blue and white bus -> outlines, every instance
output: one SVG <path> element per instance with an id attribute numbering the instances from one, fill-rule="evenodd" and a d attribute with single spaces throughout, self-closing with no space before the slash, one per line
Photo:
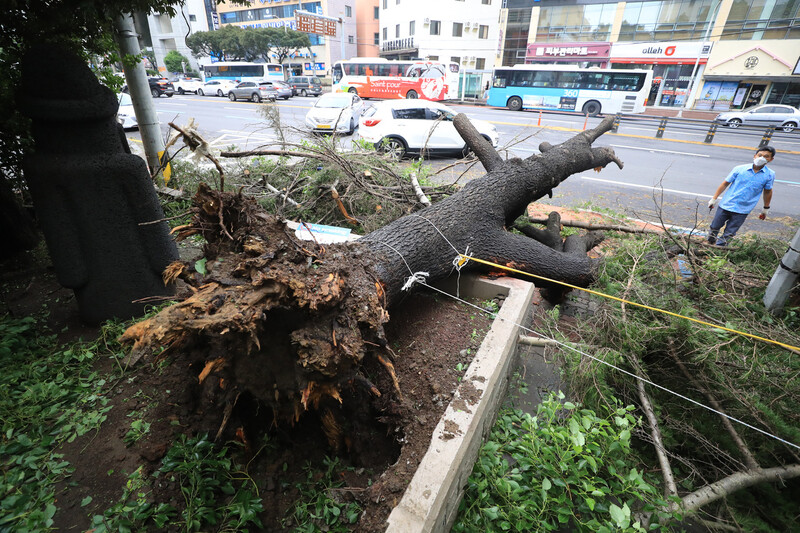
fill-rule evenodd
<path id="1" fill-rule="evenodd" d="M 204 80 L 205 82 L 224 79 L 239 81 L 265 81 L 274 80 L 285 81 L 284 66 L 280 64 L 268 63 L 234 62 L 216 62 L 202 67 Z"/>
<path id="2" fill-rule="evenodd" d="M 652 71 L 627 69 L 593 69 L 554 65 L 516 65 L 494 69 L 492 83 L 488 93 L 487 105 L 507 108 L 514 111 L 526 109 L 561 110 L 574 111 L 593 116 L 598 114 L 643 113 L 652 83 Z"/>

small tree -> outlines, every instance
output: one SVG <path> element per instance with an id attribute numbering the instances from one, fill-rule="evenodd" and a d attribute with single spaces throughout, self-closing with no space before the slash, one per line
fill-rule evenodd
<path id="1" fill-rule="evenodd" d="M 189 59 L 184 56 L 179 52 L 175 50 L 171 50 L 164 58 L 164 63 L 168 71 L 173 72 L 184 72 L 187 67 L 191 68 L 190 66 Z"/>
<path id="2" fill-rule="evenodd" d="M 311 44 L 308 35 L 302 32 L 288 29 L 284 27 L 283 29 L 279 28 L 267 28 L 271 35 L 269 40 L 273 54 L 278 63 L 282 63 L 288 58 L 304 49 L 308 50 L 309 54 L 311 53 Z"/>

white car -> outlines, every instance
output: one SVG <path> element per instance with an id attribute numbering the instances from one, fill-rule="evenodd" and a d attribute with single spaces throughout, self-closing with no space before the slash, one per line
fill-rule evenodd
<path id="1" fill-rule="evenodd" d="M 176 92 L 180 95 L 187 93 L 197 93 L 198 90 L 202 88 L 204 84 L 203 81 L 197 78 L 193 78 L 184 76 L 179 76 L 170 80 L 173 84 Z"/>
<path id="2" fill-rule="evenodd" d="M 446 105 L 435 102 L 417 99 L 380 101 L 366 110 L 360 121 L 359 134 L 361 138 L 374 144 L 376 148 L 391 154 L 396 160 L 409 153 L 420 153 L 426 155 L 452 155 L 463 156 L 469 152 L 465 142 L 456 130 L 453 121 L 457 113 Z M 495 126 L 485 121 L 469 118 L 472 123 L 481 135 L 495 147 L 498 145 L 499 137 Z"/>
<path id="3" fill-rule="evenodd" d="M 307 114 L 305 121 L 307 126 L 313 131 L 325 132 L 326 131 L 347 132 L 352 134 L 359 123 L 359 119 L 364 109 L 363 100 L 355 93 L 326 93 L 321 95 Z"/>
<path id="4" fill-rule="evenodd" d="M 238 82 L 234 80 L 221 79 L 217 80 L 212 80 L 205 83 L 201 87 L 197 89 L 197 93 L 199 96 L 208 95 L 223 97 L 228 95 L 231 89 L 235 88 Z"/>
<path id="5" fill-rule="evenodd" d="M 138 129 L 138 124 L 132 103 L 131 96 L 126 93 L 119 93 L 119 107 L 117 113 L 117 119 L 124 129 Z"/>
<path id="6" fill-rule="evenodd" d="M 720 114 L 714 119 L 714 122 L 724 124 L 731 128 L 736 128 L 742 125 L 761 127 L 766 127 L 771 126 L 779 128 L 788 133 L 797 129 L 800 124 L 800 110 L 787 105 L 771 104 L 753 106 L 740 111 L 733 111 Z"/>

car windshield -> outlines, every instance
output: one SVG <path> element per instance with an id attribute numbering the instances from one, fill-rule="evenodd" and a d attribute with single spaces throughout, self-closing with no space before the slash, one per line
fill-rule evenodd
<path id="1" fill-rule="evenodd" d="M 119 105 L 121 106 L 125 106 L 132 105 L 132 101 L 130 95 L 126 93 L 122 93 L 120 94 Z"/>
<path id="2" fill-rule="evenodd" d="M 349 106 L 352 100 L 350 94 L 343 94 L 339 95 L 335 94 L 325 94 L 316 102 L 315 107 L 324 108 L 344 108 Z"/>

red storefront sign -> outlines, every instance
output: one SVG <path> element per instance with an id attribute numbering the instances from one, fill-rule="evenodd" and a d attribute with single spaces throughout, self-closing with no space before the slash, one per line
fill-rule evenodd
<path id="1" fill-rule="evenodd" d="M 572 43 L 532 43 L 527 46 L 526 61 L 540 61 L 542 60 L 564 62 L 591 61 L 607 61 L 610 56 L 611 48 L 611 43 L 605 42 L 576 42 Z"/>
<path id="2" fill-rule="evenodd" d="M 297 31 L 308 33 L 320 34 L 330 36 L 336 36 L 336 27 L 337 21 L 335 20 L 319 18 L 308 15 L 295 12 L 295 15 Z"/>

